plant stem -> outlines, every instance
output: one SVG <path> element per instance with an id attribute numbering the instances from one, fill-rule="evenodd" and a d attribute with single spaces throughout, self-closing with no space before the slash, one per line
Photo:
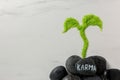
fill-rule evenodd
<path id="1" fill-rule="evenodd" d="M 84 44 L 83 45 L 82 54 L 82 58 L 86 58 L 88 46 L 89 46 L 89 42 L 86 36 L 85 32 L 85 28 L 83 26 L 80 31 L 80 34 L 83 40 Z"/>

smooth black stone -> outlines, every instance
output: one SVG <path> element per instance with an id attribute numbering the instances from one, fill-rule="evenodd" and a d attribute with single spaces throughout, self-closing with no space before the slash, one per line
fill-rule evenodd
<path id="1" fill-rule="evenodd" d="M 106 71 L 106 74 L 105 74 L 108 80 L 120 80 L 120 70 L 116 69 L 110 69 Z"/>
<path id="2" fill-rule="evenodd" d="M 67 74 L 67 72 L 64 66 L 59 66 L 55 68 L 51 71 L 49 78 L 50 77 L 51 80 L 60 80 L 66 76 Z"/>
<path id="3" fill-rule="evenodd" d="M 91 58 L 84 58 L 86 59 L 79 60 L 76 64 L 76 68 L 80 76 L 91 76 L 96 74 L 96 66 L 94 62 Z"/>
<path id="4" fill-rule="evenodd" d="M 70 56 L 66 61 L 66 65 L 65 63 L 67 71 L 72 74 L 77 75 L 78 73 L 75 67 L 75 63 L 81 59 L 80 57 L 76 55 L 74 55 Z"/>
<path id="5" fill-rule="evenodd" d="M 72 75 L 68 75 L 66 76 L 61 80 L 81 80 L 80 77 Z"/>
<path id="6" fill-rule="evenodd" d="M 106 59 L 100 56 L 91 56 L 87 58 L 92 58 L 93 59 L 95 63 L 97 68 L 97 72 L 96 73 L 97 75 L 101 75 L 104 74 L 104 73 L 106 69 Z"/>
<path id="7" fill-rule="evenodd" d="M 98 76 L 92 76 L 90 77 L 85 77 L 81 80 L 105 80 L 103 79 L 102 79 Z"/>
<path id="8" fill-rule="evenodd" d="M 107 80 L 107 79 L 106 75 L 103 74 L 99 77 L 103 80 Z"/>

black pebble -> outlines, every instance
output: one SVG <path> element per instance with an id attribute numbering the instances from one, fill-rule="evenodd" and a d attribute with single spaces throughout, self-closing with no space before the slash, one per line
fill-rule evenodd
<path id="1" fill-rule="evenodd" d="M 103 74 L 99 77 L 103 80 L 107 80 L 107 79 L 106 75 Z"/>
<path id="2" fill-rule="evenodd" d="M 67 71 L 72 74 L 77 75 L 78 73 L 75 67 L 75 63 L 81 59 L 79 56 L 75 55 L 72 56 L 70 56 L 66 61 L 66 65 L 65 63 Z"/>
<path id="3" fill-rule="evenodd" d="M 60 80 L 66 76 L 67 74 L 67 72 L 65 68 L 63 67 L 65 66 L 59 66 L 55 68 L 54 68 L 50 74 L 50 76 L 49 76 L 51 80 Z"/>
<path id="4" fill-rule="evenodd" d="M 106 76 L 108 80 L 120 80 L 120 70 L 116 69 L 110 69 L 106 71 Z"/>
<path id="5" fill-rule="evenodd" d="M 100 56 L 91 56 L 87 58 L 92 58 L 93 59 L 95 63 L 97 68 L 97 72 L 96 73 L 97 75 L 101 75 L 104 74 L 104 73 L 106 69 L 106 59 Z"/>
<path id="6" fill-rule="evenodd" d="M 92 76 L 90 77 L 85 77 L 81 80 L 105 80 L 103 79 L 102 79 L 98 76 Z"/>
<path id="7" fill-rule="evenodd" d="M 68 75 L 66 76 L 61 80 L 81 80 L 80 77 L 72 75 Z"/>
<path id="8" fill-rule="evenodd" d="M 79 60 L 76 64 L 76 68 L 79 73 L 80 76 L 91 76 L 96 74 L 96 66 L 94 62 L 91 58 L 84 58 L 86 59 Z"/>

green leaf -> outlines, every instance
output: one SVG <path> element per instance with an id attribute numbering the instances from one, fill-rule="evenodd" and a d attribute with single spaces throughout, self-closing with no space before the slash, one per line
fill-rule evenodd
<path id="1" fill-rule="evenodd" d="M 89 45 L 89 41 L 85 33 L 86 28 L 88 28 L 90 26 L 98 26 L 102 31 L 102 24 L 103 24 L 101 19 L 97 16 L 92 14 L 88 14 L 90 15 L 85 15 L 82 20 L 82 25 L 80 25 L 78 21 L 74 18 L 67 18 L 65 22 L 64 23 L 64 32 L 63 30 L 64 34 L 66 32 L 72 28 L 77 28 L 80 32 L 80 36 L 82 37 L 84 44 L 83 43 L 82 54 L 82 58 L 86 58 L 87 52 Z"/>
<path id="2" fill-rule="evenodd" d="M 102 21 L 101 20 L 98 16 L 91 14 L 87 15 L 85 15 L 82 20 L 83 25 L 86 29 L 88 26 L 98 26 L 102 31 Z"/>
<path id="3" fill-rule="evenodd" d="M 67 18 L 65 22 L 64 23 L 64 29 L 63 33 L 67 32 L 69 29 L 77 27 L 75 28 L 79 28 L 79 22 L 74 18 Z"/>

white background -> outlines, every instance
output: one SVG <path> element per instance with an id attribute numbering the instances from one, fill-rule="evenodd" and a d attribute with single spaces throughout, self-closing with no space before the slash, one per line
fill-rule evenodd
<path id="1" fill-rule="evenodd" d="M 103 26 L 103 32 L 100 32 L 99 28 L 95 27 L 91 27 L 86 30 L 86 32 L 90 42 L 90 46 L 88 52 L 88 56 L 93 55 L 98 55 L 102 56 L 106 58 L 111 68 L 116 68 L 120 69 L 120 14 L 120 0 L 0 0 L 0 80 L 49 80 L 49 74 L 51 70 L 55 67 L 59 65 L 64 65 L 65 61 L 69 56 L 74 55 L 80 55 L 83 43 L 80 36 L 79 37 L 79 32 L 75 29 L 71 29 L 71 30 L 64 34 L 62 34 L 64 20 L 68 17 L 74 17 L 80 21 L 81 23 L 82 16 L 91 13 L 98 15 L 103 21 L 104 25 Z"/>

